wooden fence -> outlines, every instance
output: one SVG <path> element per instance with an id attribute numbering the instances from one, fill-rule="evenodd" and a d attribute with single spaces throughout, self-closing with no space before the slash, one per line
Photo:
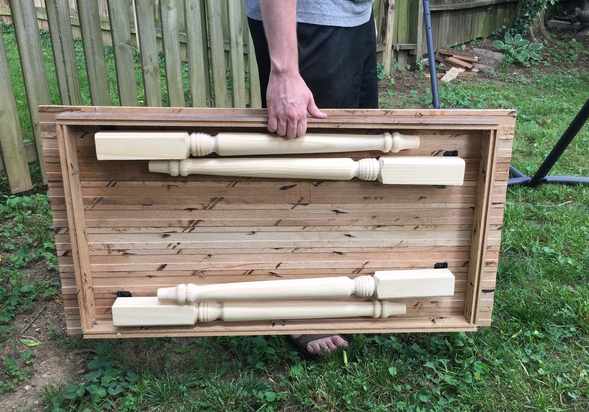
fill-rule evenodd
<path id="1" fill-rule="evenodd" d="M 0 100 L 0 171 L 5 170 L 12 193 L 28 190 L 32 187 L 28 163 L 37 160 L 41 152 L 41 132 L 37 110 L 38 105 L 51 103 L 47 75 L 38 28 L 49 30 L 61 105 L 83 105 L 82 90 L 89 89 L 90 104 L 100 106 L 115 104 L 137 106 L 260 107 L 260 99 L 257 69 L 253 53 L 249 53 L 251 43 L 242 0 L 0 0 L 0 20 L 14 25 L 35 144 L 24 145 L 17 112 L 3 39 L 0 43 L 0 87 L 5 97 Z M 447 46 L 487 35 L 514 15 L 516 0 L 431 0 L 434 45 Z M 376 0 L 374 6 L 379 34 L 379 60 L 384 61 L 388 71 L 396 61 L 401 69 L 426 52 L 422 0 Z M 82 85 L 74 46 L 79 37 L 82 41 L 86 75 Z M 116 79 L 109 84 L 104 45 L 112 46 Z M 39 158 L 41 172 L 45 181 L 44 162 Z M 165 62 L 161 71 L 160 60 Z"/>

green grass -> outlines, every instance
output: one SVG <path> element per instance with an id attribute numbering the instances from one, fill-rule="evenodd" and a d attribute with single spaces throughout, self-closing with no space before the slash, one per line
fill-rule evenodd
<path id="1" fill-rule="evenodd" d="M 508 189 L 492 326 L 475 333 L 352 335 L 350 349 L 313 363 L 302 358 L 280 337 L 237 337 L 92 341 L 84 344 L 96 350 L 83 381 L 65 383 L 53 382 L 45 387 L 43 401 L 48 410 L 189 411 L 284 411 L 288 410 L 349 411 L 589 411 L 589 289 L 587 278 L 589 263 L 589 186 L 543 185 L 537 188 L 515 187 Z M 513 108 L 518 110 L 513 162 L 525 175 L 533 173 L 589 96 L 589 73 L 576 64 L 588 60 L 588 51 L 570 42 L 544 51 L 544 60 L 529 69 L 503 68 L 490 80 L 459 81 L 440 87 L 442 107 Z M 0 369 L 0 394 L 29 381 L 36 348 L 18 346 L 14 318 L 32 307 L 36 301 L 53 297 L 56 283 L 54 252 L 47 195 L 41 194 L 30 196 L 3 196 L 0 200 L 0 251 L 3 259 L 0 273 L 1 347 L 15 347 Z M 589 126 L 585 126 L 554 168 L 552 174 L 589 176 Z M 417 91 L 396 101 L 392 79 L 390 107 L 426 107 L 432 96 Z M 65 351 L 82 344 L 78 339 L 59 337 L 56 342 Z M 44 264 L 50 277 L 38 278 L 31 269 Z M 22 85 L 15 84 L 16 96 L 23 96 Z M 4 29 L 5 39 L 10 40 L 10 30 Z M 116 80 L 111 78 L 111 90 L 115 90 Z"/>

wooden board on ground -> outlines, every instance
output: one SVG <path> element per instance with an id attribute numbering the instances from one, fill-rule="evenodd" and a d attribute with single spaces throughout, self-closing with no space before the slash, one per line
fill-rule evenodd
<path id="1" fill-rule="evenodd" d="M 364 180 L 336 181 L 193 175 L 183 177 L 149 172 L 147 160 L 125 161 L 97 161 L 94 137 L 99 130 L 185 131 L 190 133 L 265 132 L 267 116 L 265 110 L 233 109 L 99 107 L 68 107 L 46 106 L 39 110 L 54 221 L 68 333 L 83 333 L 86 338 L 276 334 L 331 332 L 349 333 L 471 331 L 490 323 L 516 111 L 505 110 L 328 110 L 327 120 L 309 119 L 309 132 L 375 135 L 394 132 L 420 136 L 420 147 L 395 153 L 372 151 L 312 155 L 317 158 L 348 157 L 356 161 L 368 157 L 400 157 L 457 155 L 465 161 L 463 186 L 385 185 Z M 129 292 L 134 297 L 156 296 L 157 289 L 185 283 L 203 284 L 343 276 L 353 278 L 379 271 L 427 269 L 445 265 L 455 276 L 454 294 L 450 297 L 403 299 L 407 313 L 386 318 L 356 317 L 296 320 L 279 318 L 260 321 L 217 320 L 182 326 L 116 327 L 112 321 L 112 307 L 117 296 Z M 355 296 L 350 301 L 364 301 L 368 299 Z M 280 155 L 293 159 L 300 155 Z"/>

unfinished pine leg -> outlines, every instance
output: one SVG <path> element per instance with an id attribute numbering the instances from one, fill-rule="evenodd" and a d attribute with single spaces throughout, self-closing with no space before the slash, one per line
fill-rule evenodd
<path id="1" fill-rule="evenodd" d="M 188 326 L 193 325 L 197 322 L 209 322 L 219 319 L 225 321 L 241 321 L 303 319 L 317 319 L 359 317 L 385 318 L 395 315 L 401 315 L 406 313 L 406 305 L 402 303 L 375 300 L 366 302 L 344 301 L 309 301 L 225 302 L 221 303 L 209 301 L 202 302 L 196 305 L 180 305 L 158 301 L 156 297 L 132 297 L 130 298 L 117 298 L 112 307 L 113 321 L 114 326 L 120 327 L 127 326 Z"/>
<path id="2" fill-rule="evenodd" d="M 182 284 L 175 287 L 158 289 L 157 296 L 161 302 L 173 302 L 181 304 L 210 300 L 226 301 L 231 300 L 305 299 L 320 299 L 345 298 L 354 295 L 361 297 L 375 296 L 380 299 L 396 299 L 452 296 L 454 292 L 454 276 L 449 269 L 418 269 L 414 270 L 377 271 L 374 276 L 362 276 L 351 279 L 347 277 L 330 277 L 231 283 L 206 285 Z"/>
<path id="3" fill-rule="evenodd" d="M 181 284 L 175 287 L 158 289 L 157 296 L 160 301 L 170 301 L 182 304 L 208 300 L 239 300 L 258 299 L 262 300 L 273 299 L 324 299 L 348 297 L 354 294 L 360 297 L 369 297 L 373 295 L 376 287 L 375 280 L 372 276 L 361 276 L 354 279 L 346 277 L 334 277 L 299 279 L 249 282 L 204 285 L 200 286 L 192 284 L 185 285 Z"/>
<path id="4" fill-rule="evenodd" d="M 192 174 L 271 178 L 326 180 L 350 180 L 356 177 L 362 180 L 371 181 L 378 180 L 385 184 L 454 185 L 463 185 L 465 163 L 463 159 L 456 157 L 385 157 L 378 159 L 368 158 L 355 161 L 349 158 L 234 158 L 149 161 L 149 172 L 165 173 L 175 176 L 186 176 Z"/>
<path id="5" fill-rule="evenodd" d="M 185 159 L 191 156 L 203 156 L 214 153 L 225 156 L 263 155 L 366 151 L 397 152 L 402 150 L 418 148 L 420 143 L 419 136 L 405 135 L 396 132 L 376 135 L 328 134 L 308 134 L 296 139 L 288 139 L 262 133 L 220 133 L 215 136 L 203 133 L 171 132 L 166 131 L 148 132 L 102 131 L 95 134 L 96 153 L 98 160 L 114 160 Z"/>

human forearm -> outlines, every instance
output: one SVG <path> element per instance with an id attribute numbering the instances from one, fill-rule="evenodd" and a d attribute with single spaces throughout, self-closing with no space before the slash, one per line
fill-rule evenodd
<path id="1" fill-rule="evenodd" d="M 268 131 L 291 138 L 301 136 L 306 133 L 307 123 L 306 117 L 308 113 L 317 118 L 323 118 L 327 116 L 316 107 L 312 93 L 299 73 L 296 23 L 296 0 L 260 0 L 264 26 L 270 57 L 271 67 L 266 95 L 268 110 Z"/>
<path id="2" fill-rule="evenodd" d="M 296 12 L 297 0 L 280 0 L 280 5 L 276 6 L 276 0 L 259 0 L 263 18 L 264 30 L 266 35 L 271 61 L 271 71 L 275 74 L 298 74 L 298 58 L 296 28 Z"/>

